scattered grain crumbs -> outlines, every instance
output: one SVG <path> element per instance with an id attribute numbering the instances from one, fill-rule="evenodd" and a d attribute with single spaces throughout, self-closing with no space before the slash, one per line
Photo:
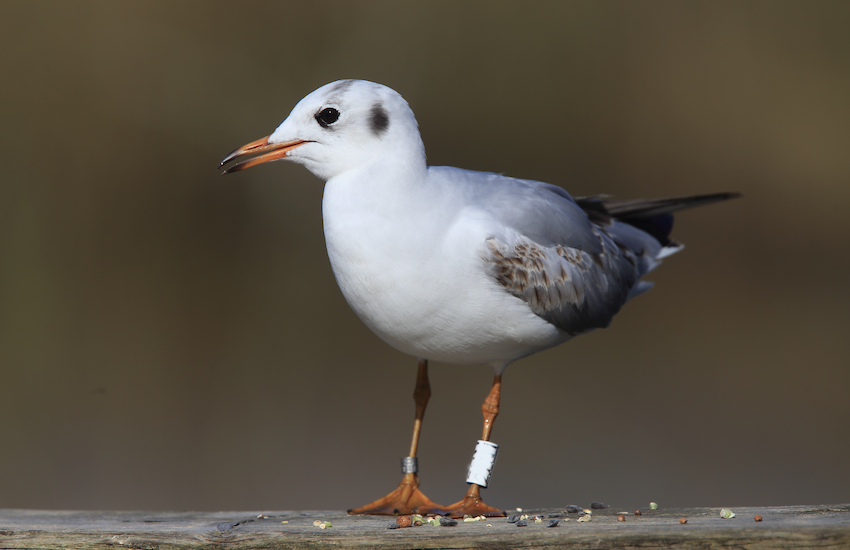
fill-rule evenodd
<path id="1" fill-rule="evenodd" d="M 412 516 L 403 515 L 402 516 L 398 516 L 396 519 L 396 523 L 401 527 L 409 527 L 412 525 L 413 521 Z"/>
<path id="2" fill-rule="evenodd" d="M 487 518 L 486 517 L 482 515 L 476 516 L 475 517 L 471 515 L 465 515 L 463 519 L 464 522 L 474 522 L 483 521 Z"/>

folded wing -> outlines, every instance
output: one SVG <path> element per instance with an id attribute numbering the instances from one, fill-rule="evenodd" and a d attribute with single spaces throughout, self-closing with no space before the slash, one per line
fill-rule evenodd
<path id="1" fill-rule="evenodd" d="M 658 265 L 661 259 L 680 250 L 683 246 L 669 238 L 673 211 L 733 198 L 736 194 L 720 194 L 664 199 L 613 200 L 602 197 L 586 197 L 568 201 L 582 208 L 577 219 L 575 210 L 567 209 L 560 214 L 565 217 L 556 224 L 548 224 L 562 229 L 572 223 L 581 232 L 585 232 L 589 220 L 595 246 L 576 246 L 575 239 L 565 244 L 552 244 L 553 238 L 531 238 L 518 228 L 514 234 L 486 239 L 485 260 L 492 275 L 511 294 L 525 301 L 534 313 L 572 336 L 610 325 L 612 318 L 629 299 L 651 288 L 652 284 L 638 280 Z"/>

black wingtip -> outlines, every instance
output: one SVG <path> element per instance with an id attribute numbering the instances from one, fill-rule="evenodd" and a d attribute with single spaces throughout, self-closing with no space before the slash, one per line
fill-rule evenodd
<path id="1" fill-rule="evenodd" d="M 722 192 L 718 193 L 654 199 L 616 199 L 602 198 L 597 196 L 576 198 L 576 202 L 585 210 L 591 210 L 622 220 L 638 218 L 648 218 L 663 214 L 668 214 L 679 210 L 701 206 L 741 197 L 741 193 L 733 192 Z"/>
<path id="2" fill-rule="evenodd" d="M 668 238 L 673 226 L 673 213 L 679 210 L 701 206 L 741 197 L 741 193 L 733 192 L 722 192 L 709 194 L 656 199 L 612 199 L 602 196 L 580 197 L 574 199 L 593 222 L 599 224 L 610 224 L 612 219 L 616 219 L 638 228 L 653 236 L 665 246 L 673 242 Z"/>

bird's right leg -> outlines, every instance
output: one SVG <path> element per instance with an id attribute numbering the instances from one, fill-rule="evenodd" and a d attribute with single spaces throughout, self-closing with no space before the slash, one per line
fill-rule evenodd
<path id="1" fill-rule="evenodd" d="M 396 515 L 415 513 L 424 514 L 432 513 L 437 514 L 444 513 L 444 507 L 433 502 L 418 489 L 419 483 L 416 457 L 421 426 L 426 406 L 431 394 L 430 385 L 427 372 L 427 359 L 420 359 L 418 365 L 418 371 L 414 397 L 416 408 L 413 433 L 409 455 L 403 461 L 403 479 L 397 488 L 387 495 L 373 502 L 355 509 L 348 510 L 349 514 Z"/>
<path id="2" fill-rule="evenodd" d="M 487 485 L 487 480 L 481 485 L 471 480 L 467 480 L 470 486 L 464 499 L 447 507 L 446 511 L 450 513 L 451 517 L 463 517 L 467 515 L 477 516 L 482 515 L 489 517 L 501 517 L 507 515 L 504 511 L 485 504 L 480 495 L 480 488 Z M 494 421 L 499 412 L 501 389 L 501 374 L 497 374 L 494 379 L 491 389 L 481 408 L 484 421 L 483 426 L 482 439 L 478 444 L 489 442 Z M 496 460 L 494 454 L 491 460 Z M 492 461 L 490 467 L 492 468 Z"/>

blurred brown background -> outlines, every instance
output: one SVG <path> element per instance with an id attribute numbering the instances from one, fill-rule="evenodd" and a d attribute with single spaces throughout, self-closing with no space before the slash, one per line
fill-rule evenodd
<path id="1" fill-rule="evenodd" d="M 375 80 L 401 91 L 417 114 L 430 162 L 555 182 L 577 196 L 604 192 L 627 198 L 739 190 L 745 198 L 681 214 L 674 235 L 689 246 L 650 276 L 657 288 L 625 307 L 612 326 L 509 367 L 493 439 L 502 446 L 487 501 L 501 507 L 559 506 L 601 500 L 616 506 L 729 506 L 848 502 L 850 409 L 848 253 L 850 249 L 850 3 L 769 1 L 755 2 L 136 2 L 8 2 L 0 26 L 0 105 L 3 155 L 0 199 L 0 507 L 35 508 L 258 510 L 349 508 L 384 494 L 399 482 L 399 460 L 409 448 L 415 361 L 380 342 L 349 310 L 335 284 L 324 250 L 321 217 L 322 183 L 301 167 L 279 163 L 222 178 L 214 168 L 233 148 L 272 132 L 299 99 L 322 84 L 345 77 Z M 420 456 L 423 490 L 439 503 L 459 500 L 481 420 L 479 408 L 492 380 L 489 368 L 435 366 Z"/>

